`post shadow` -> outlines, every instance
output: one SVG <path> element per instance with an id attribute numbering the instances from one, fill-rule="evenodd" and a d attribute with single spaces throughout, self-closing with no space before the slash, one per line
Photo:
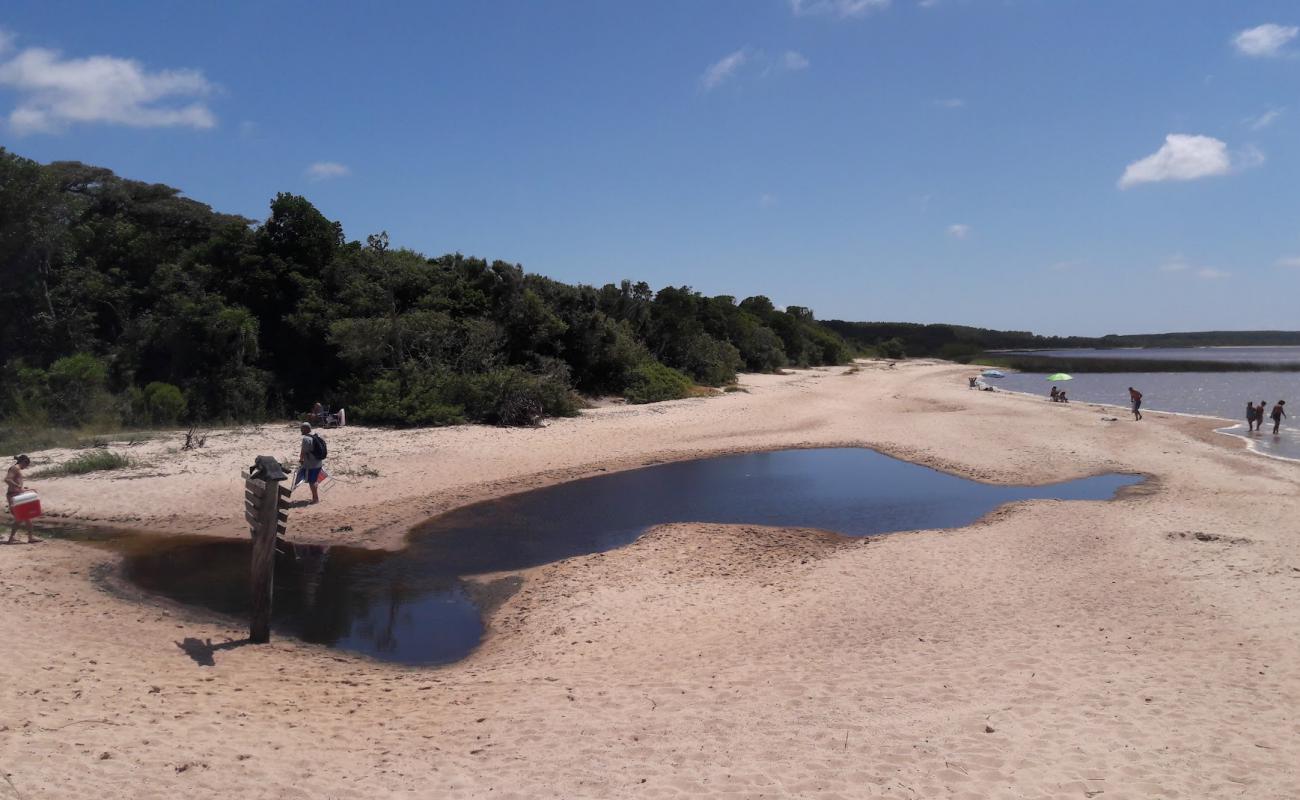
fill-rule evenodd
<path id="1" fill-rule="evenodd" d="M 184 652 L 200 666 L 215 666 L 215 651 L 238 648 L 252 643 L 250 638 L 238 640 L 229 640 L 214 645 L 210 639 L 202 640 L 192 637 L 186 637 L 182 642 L 175 642 L 176 646 Z"/>

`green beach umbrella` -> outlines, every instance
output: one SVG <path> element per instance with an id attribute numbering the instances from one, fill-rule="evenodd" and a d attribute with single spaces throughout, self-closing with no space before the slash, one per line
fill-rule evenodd
<path id="1" fill-rule="evenodd" d="M 1051 375 L 1047 376 L 1046 380 L 1055 382 L 1058 381 L 1067 381 L 1072 380 L 1072 376 L 1064 373 L 1056 373 Z"/>

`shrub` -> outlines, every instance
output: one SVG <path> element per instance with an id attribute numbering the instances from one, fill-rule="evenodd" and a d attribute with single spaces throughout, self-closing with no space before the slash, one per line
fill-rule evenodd
<path id="1" fill-rule="evenodd" d="M 150 382 L 144 389 L 144 404 L 150 423 L 164 425 L 175 425 L 185 413 L 187 408 L 187 403 L 180 389 L 172 384 L 160 382 Z"/>
<path id="2" fill-rule="evenodd" d="M 403 394 L 398 376 L 389 374 L 362 385 L 356 393 L 356 398 L 350 405 L 349 418 L 376 424 L 390 424 L 402 426 L 427 425 L 438 426 L 465 422 L 464 407 L 444 402 L 440 389 L 430 375 L 416 375 Z"/>
<path id="3" fill-rule="evenodd" d="M 104 388 L 107 378 L 107 368 L 103 361 L 88 353 L 79 353 L 56 360 L 48 369 L 48 380 L 55 420 L 65 424 L 80 424 L 95 416 L 100 416 L 110 403 Z"/>
<path id="4" fill-rule="evenodd" d="M 625 394 L 628 401 L 637 404 L 649 403 L 682 398 L 689 396 L 692 386 L 691 380 L 683 373 L 652 360 L 648 360 L 637 366 L 632 372 L 632 376 Z"/>
<path id="5" fill-rule="evenodd" d="M 676 366 L 702 384 L 716 386 L 734 381 L 737 372 L 744 364 L 739 352 L 734 345 L 719 340 L 706 334 L 699 334 L 689 339 L 676 361 Z"/>
<path id="6" fill-rule="evenodd" d="M 573 416 L 577 410 L 569 389 L 568 381 L 561 375 L 553 373 L 531 373 L 519 367 L 504 367 L 480 374 L 454 376 L 447 382 L 445 396 L 463 407 L 467 418 L 475 421 L 504 425 L 535 425 L 543 415 L 559 416 Z"/>
<path id="7" fill-rule="evenodd" d="M 888 340 L 882 341 L 875 345 L 875 349 L 880 357 L 888 359 L 901 359 L 906 357 L 902 340 L 897 338 L 893 338 Z"/>

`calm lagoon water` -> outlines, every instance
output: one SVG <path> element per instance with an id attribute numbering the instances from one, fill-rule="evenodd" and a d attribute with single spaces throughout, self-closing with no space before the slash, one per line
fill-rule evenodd
<path id="1" fill-rule="evenodd" d="M 1241 423 L 1221 430 L 1225 433 L 1248 438 L 1256 450 L 1267 455 L 1300 459 L 1300 373 L 1291 372 L 1088 373 L 1075 372 L 1071 381 L 1055 384 L 1066 390 L 1071 401 L 1099 403 L 1129 407 L 1127 387 L 1133 386 L 1143 393 L 1143 410 L 1163 411 L 1216 417 Z M 1248 401 L 1267 401 L 1269 411 L 1278 399 L 1286 400 L 1294 416 L 1283 420 L 1282 430 L 1276 438 L 1271 432 L 1271 420 L 1266 420 L 1265 433 L 1246 434 L 1245 409 Z M 1009 373 L 1005 378 L 988 380 L 997 388 L 1047 396 L 1052 385 L 1043 373 Z M 1290 348 L 1222 348 L 1227 349 L 1260 349 L 1281 350 Z"/>
<path id="2" fill-rule="evenodd" d="M 1176 361 L 1239 362 L 1249 363 L 1284 364 L 1300 363 L 1300 346 L 1281 346 L 1277 347 L 1205 347 L 1169 348 L 1071 349 L 1053 350 L 1007 351 L 1008 353 L 1050 357 L 1071 358 L 1136 359 Z"/>
<path id="3" fill-rule="evenodd" d="M 1029 499 L 1103 500 L 1141 479 L 1131 475 L 1109 475 L 1038 487 L 996 486 L 970 481 L 860 448 L 833 448 L 746 454 L 659 465 L 584 479 L 460 508 L 432 520 L 413 531 L 406 549 L 395 553 L 348 547 L 292 546 L 277 559 L 273 630 L 306 640 L 405 664 L 437 664 L 464 658 L 482 638 L 481 592 L 462 579 L 469 575 L 510 571 L 627 545 L 652 526 L 673 522 L 741 523 L 819 528 L 857 537 L 905 530 L 958 527 L 970 524 L 1002 504 Z M 225 614 L 245 616 L 248 608 L 249 541 L 137 535 L 108 543 L 123 551 L 125 576 L 144 590 Z"/>

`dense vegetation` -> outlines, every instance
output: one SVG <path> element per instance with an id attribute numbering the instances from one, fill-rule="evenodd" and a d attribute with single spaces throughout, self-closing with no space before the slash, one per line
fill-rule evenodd
<path id="1" fill-rule="evenodd" d="M 645 282 L 576 287 L 524 272 L 519 265 L 454 255 L 432 258 L 390 245 L 386 233 L 348 242 L 339 223 L 329 220 L 303 197 L 280 193 L 263 223 L 216 212 L 167 186 L 122 179 L 106 169 L 70 161 L 41 165 L 0 149 L 0 358 L 4 371 L 0 415 L 10 427 L 164 425 L 186 420 L 253 420 L 301 413 L 317 401 L 346 408 L 358 421 L 398 424 L 444 424 L 467 420 L 512 424 L 573 412 L 577 392 L 625 394 L 637 403 L 685 396 L 697 383 L 715 387 L 733 381 L 738 370 L 773 371 L 782 367 L 842 363 L 853 354 L 842 338 L 818 324 L 806 308 L 777 309 L 765 298 L 705 297 L 685 286 L 652 291 Z"/>

